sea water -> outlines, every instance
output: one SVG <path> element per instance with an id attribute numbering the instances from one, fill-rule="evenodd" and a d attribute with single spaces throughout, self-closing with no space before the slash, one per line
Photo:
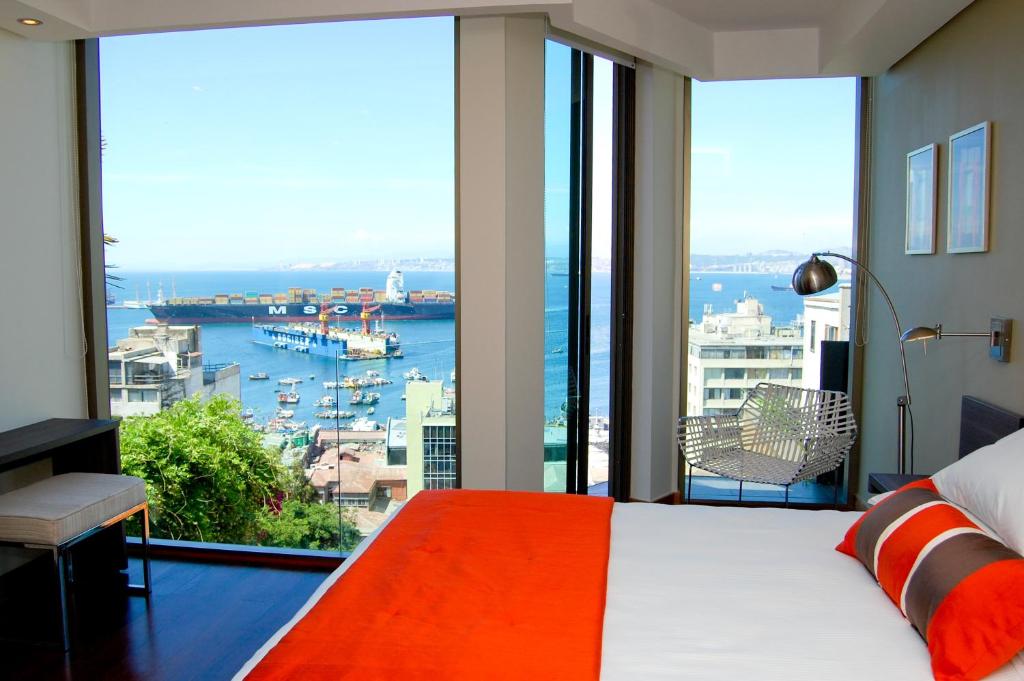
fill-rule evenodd
<path id="1" fill-rule="evenodd" d="M 360 376 L 373 369 L 394 383 L 368 389 L 382 394 L 371 419 L 384 423 L 390 417 L 405 418 L 404 373 L 415 367 L 430 379 L 449 383 L 455 364 L 455 320 L 392 321 L 384 320 L 385 330 L 398 332 L 405 359 L 340 362 L 252 343 L 251 324 L 202 324 L 201 341 L 205 364 L 239 362 L 241 375 L 241 397 L 244 408 L 252 409 L 258 422 L 274 417 L 279 378 L 298 377 L 304 381 L 296 387 L 301 402 L 286 407 L 295 412 L 295 420 L 316 423 L 314 402 L 329 392 L 322 385 L 338 376 Z M 307 271 L 159 272 L 119 272 L 121 291 L 114 291 L 118 301 L 146 297 L 147 283 L 154 299 L 161 284 L 165 299 L 171 295 L 171 286 L 179 297 L 249 292 L 284 293 L 290 287 L 312 288 L 325 293 L 333 287 L 383 289 L 387 272 Z M 690 281 L 689 319 L 699 321 L 706 303 L 716 312 L 730 311 L 744 295 L 759 298 L 776 325 L 789 325 L 803 310 L 803 300 L 791 291 L 772 291 L 771 286 L 786 286 L 789 280 L 777 274 L 693 274 Z M 551 275 L 546 278 L 545 313 L 545 382 L 544 408 L 547 419 L 557 418 L 566 398 L 568 382 L 568 277 Z M 590 413 L 596 416 L 607 416 L 609 399 L 611 274 L 598 272 L 592 276 L 590 396 Z M 148 309 L 115 309 L 108 309 L 108 335 L 111 345 L 128 335 L 129 328 L 144 325 L 153 315 Z M 455 290 L 454 272 L 405 271 L 406 289 Z M 341 390 L 339 408 L 365 416 L 368 408 L 347 405 L 351 391 Z M 269 381 L 250 381 L 247 376 L 260 372 L 268 373 Z"/>

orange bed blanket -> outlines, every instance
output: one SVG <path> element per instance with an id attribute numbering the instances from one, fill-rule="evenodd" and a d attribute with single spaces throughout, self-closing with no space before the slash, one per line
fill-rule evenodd
<path id="1" fill-rule="evenodd" d="M 538 493 L 455 490 L 421 492 L 384 528 L 372 544 L 248 675 L 248 679 L 337 679 L 526 680 L 555 679 L 566 681 L 599 678 L 610 534 L 612 499 Z"/>

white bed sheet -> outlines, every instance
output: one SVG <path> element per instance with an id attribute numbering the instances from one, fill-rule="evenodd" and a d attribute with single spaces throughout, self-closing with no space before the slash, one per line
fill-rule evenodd
<path id="1" fill-rule="evenodd" d="M 605 681 L 665 680 L 854 681 L 878 680 L 927 681 L 932 678 L 927 647 L 858 561 L 833 550 L 859 514 L 830 511 L 617 504 L 613 516 L 607 599 L 604 626 L 601 678 Z M 1024 662 L 1020 656 L 989 679 L 1001 681 L 1021 678 Z"/>
<path id="2" fill-rule="evenodd" d="M 858 561 L 833 550 L 859 514 L 839 512 L 616 503 L 613 511 L 601 670 L 602 681 L 714 680 L 803 681 L 926 681 L 932 678 L 927 648 L 909 623 L 904 619 Z M 300 620 L 373 542 L 385 522 L 321 585 L 294 617 L 263 645 L 233 678 L 242 680 L 278 641 Z M 1019 681 L 1024 678 L 1024 653 L 987 679 L 991 681 Z"/>

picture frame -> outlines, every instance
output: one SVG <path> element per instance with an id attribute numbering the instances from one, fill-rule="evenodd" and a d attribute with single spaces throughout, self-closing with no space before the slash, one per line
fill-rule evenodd
<path id="1" fill-rule="evenodd" d="M 947 235 L 947 253 L 972 253 L 989 251 L 989 169 L 991 153 L 991 122 L 987 121 L 951 135 L 949 139 L 948 160 Z"/>
<path id="2" fill-rule="evenodd" d="M 933 143 L 910 152 L 906 156 L 905 255 L 935 254 L 935 248 L 937 219 L 937 184 L 936 171 L 938 160 L 938 145 Z"/>

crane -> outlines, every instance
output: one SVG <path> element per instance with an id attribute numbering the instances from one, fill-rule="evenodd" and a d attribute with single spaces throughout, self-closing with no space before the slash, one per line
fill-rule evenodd
<path id="1" fill-rule="evenodd" d="M 362 335 L 370 335 L 370 330 L 369 321 L 373 313 L 378 311 L 382 308 L 379 304 L 371 307 L 364 303 L 359 316 L 362 324 Z"/>
<path id="2" fill-rule="evenodd" d="M 318 317 L 320 324 L 320 330 L 322 335 L 328 335 L 329 327 L 329 322 L 331 307 L 331 303 L 322 301 Z"/>

